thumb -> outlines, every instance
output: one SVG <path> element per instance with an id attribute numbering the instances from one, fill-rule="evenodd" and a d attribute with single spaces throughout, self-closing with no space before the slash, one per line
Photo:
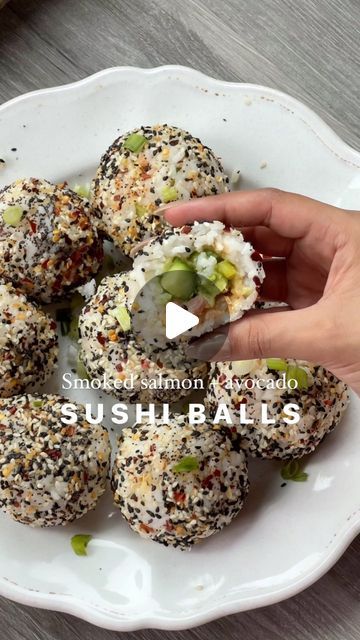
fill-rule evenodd
<path id="1" fill-rule="evenodd" d="M 321 363 L 324 340 L 314 340 L 314 326 L 317 333 L 324 320 L 320 318 L 315 306 L 293 311 L 263 312 L 249 314 L 244 318 L 225 326 L 190 344 L 187 350 L 189 356 L 205 361 L 218 361 L 241 360 L 274 357 L 290 358 L 313 361 Z M 321 327 L 322 337 L 326 334 L 326 327 Z"/>

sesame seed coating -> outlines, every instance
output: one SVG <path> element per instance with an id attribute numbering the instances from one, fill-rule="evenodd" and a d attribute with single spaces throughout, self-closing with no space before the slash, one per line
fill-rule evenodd
<path id="1" fill-rule="evenodd" d="M 191 391 L 183 388 L 166 388 L 166 380 L 181 381 L 185 379 L 204 378 L 207 373 L 207 365 L 201 364 L 196 366 L 184 360 L 180 369 L 167 369 L 156 357 L 150 360 L 135 339 L 131 330 L 125 332 L 113 312 L 120 306 L 126 309 L 131 317 L 131 307 L 132 299 L 129 292 L 129 274 L 118 274 L 103 279 L 96 293 L 87 303 L 83 309 L 79 320 L 80 342 L 80 357 L 90 377 L 100 379 L 105 375 L 114 388 L 110 391 L 121 400 L 127 402 L 175 402 Z M 153 379 L 160 375 L 165 384 L 150 389 L 150 384 L 142 384 Z M 132 388 L 127 388 L 122 384 L 131 377 L 133 381 Z"/>
<path id="2" fill-rule="evenodd" d="M 55 322 L 34 304 L 29 302 L 24 295 L 7 284 L 0 284 L 0 397 L 7 397 L 21 393 L 25 390 L 28 385 L 43 384 L 56 367 L 58 352 L 58 345 Z"/>
<path id="3" fill-rule="evenodd" d="M 219 404 L 224 403 L 232 410 L 233 426 L 224 426 L 225 432 L 231 430 L 235 436 L 241 438 L 241 446 L 252 456 L 264 458 L 276 458 L 287 460 L 298 458 L 311 453 L 321 442 L 339 423 L 349 403 L 348 387 L 323 367 L 299 360 L 286 360 L 287 364 L 303 368 L 307 374 L 308 388 L 267 388 L 281 378 L 282 372 L 270 369 L 265 359 L 256 361 L 224 362 L 214 363 L 211 367 L 209 383 L 205 404 L 213 418 Z M 300 421 L 295 424 L 287 424 L 284 420 L 283 407 L 289 403 L 293 403 L 299 406 Z M 262 402 L 267 404 L 267 417 L 276 421 L 272 424 L 262 423 L 260 406 Z M 246 418 L 254 420 L 254 424 L 240 424 L 240 409 L 242 404 L 246 404 Z M 257 386 L 248 390 L 244 383 L 248 379 L 259 382 L 263 388 Z M 235 387 L 238 382 L 243 383 L 240 390 Z M 243 368 L 246 362 L 249 362 L 247 371 Z"/>
<path id="4" fill-rule="evenodd" d="M 0 401 L 0 506 L 6 514 L 18 522 L 35 527 L 46 527 L 64 525 L 83 516 L 90 510 L 94 509 L 98 500 L 105 490 L 109 470 L 110 450 L 108 432 L 100 425 L 90 425 L 85 419 L 85 410 L 79 404 L 77 408 L 78 422 L 73 425 L 66 425 L 61 422 L 61 406 L 69 402 L 66 398 L 55 395 L 33 395 L 29 394 Z"/>
<path id="5" fill-rule="evenodd" d="M 248 491 L 248 479 L 246 457 L 243 451 L 235 451 L 230 440 L 223 434 L 211 429 L 209 425 L 190 425 L 186 416 L 176 414 L 168 424 L 158 420 L 156 424 L 144 424 L 124 429 L 119 441 L 119 448 L 113 469 L 112 482 L 115 503 L 132 529 L 142 536 L 163 544 L 185 549 L 219 531 L 231 522 L 240 511 Z M 197 467 L 190 471 L 176 472 L 177 466 L 189 456 Z"/>
<path id="6" fill-rule="evenodd" d="M 0 191 L 0 278 L 15 285 L 31 298 L 45 303 L 57 299 L 92 278 L 99 270 L 103 257 L 102 243 L 90 221 L 88 203 L 64 185 L 54 185 L 44 180 L 31 178 L 17 181 Z M 15 207 L 20 213 L 21 218 L 15 226 L 6 222 L 6 211 Z"/>
<path id="7" fill-rule="evenodd" d="M 188 200 L 192 198 L 222 193 L 228 190 L 228 179 L 219 160 L 212 151 L 189 133 L 177 127 L 163 124 L 152 126 L 142 126 L 119 137 L 104 154 L 92 186 L 90 199 L 96 213 L 97 227 L 128 255 L 136 244 L 160 232 L 165 225 L 164 219 L 156 210 L 170 200 Z M 140 151 L 134 152 L 128 149 L 126 143 L 130 135 L 140 136 L 146 141 Z"/>

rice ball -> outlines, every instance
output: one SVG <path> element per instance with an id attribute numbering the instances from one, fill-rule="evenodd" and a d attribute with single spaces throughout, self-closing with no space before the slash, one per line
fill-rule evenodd
<path id="1" fill-rule="evenodd" d="M 53 372 L 57 363 L 58 347 L 56 328 L 56 322 L 36 306 L 28 301 L 24 295 L 7 284 L 0 284 L 0 397 L 7 397 L 21 393 L 25 390 L 28 385 L 42 384 Z"/>
<path id="2" fill-rule="evenodd" d="M 200 363 L 196 365 L 184 358 L 179 369 L 166 368 L 161 360 L 154 358 L 150 359 L 135 339 L 131 329 L 131 310 L 132 298 L 129 292 L 129 274 L 118 274 L 104 279 L 95 294 L 87 303 L 83 309 L 79 320 L 80 342 L 80 359 L 90 377 L 101 381 L 105 379 L 111 387 L 110 391 L 106 386 L 104 390 L 114 394 L 121 400 L 127 402 L 175 402 L 190 393 L 184 381 L 201 380 L 206 376 L 208 368 L 206 364 Z"/>
<path id="3" fill-rule="evenodd" d="M 219 404 L 225 404 L 230 410 L 233 421 L 232 428 L 224 423 L 225 431 L 231 430 L 233 434 L 241 437 L 241 446 L 252 456 L 290 460 L 310 454 L 339 423 L 349 403 L 348 387 L 322 366 L 299 360 L 272 358 L 268 359 L 212 363 L 208 389 L 205 403 L 213 419 Z M 284 406 L 292 402 L 299 407 L 300 420 L 296 423 L 288 424 L 284 421 Z M 261 403 L 266 403 L 267 418 L 275 422 L 271 424 L 263 423 L 261 415 Z M 246 418 L 253 420 L 254 424 L 240 424 L 240 413 L 242 404 L 246 412 Z M 296 384 L 296 388 L 290 388 Z"/>
<path id="4" fill-rule="evenodd" d="M 143 126 L 121 136 L 113 143 L 103 156 L 91 189 L 91 203 L 96 213 L 99 229 L 128 255 L 138 243 L 158 234 L 163 229 L 165 222 L 162 215 L 157 212 L 158 208 L 170 202 L 222 193 L 228 190 L 228 179 L 219 160 L 212 151 L 189 133 L 177 127 L 163 124 L 152 126 Z"/>
<path id="5" fill-rule="evenodd" d="M 85 411 L 81 404 L 77 406 L 78 422 L 72 426 L 61 423 L 61 407 L 70 401 L 65 398 L 55 395 L 34 395 L 28 394 L 0 401 L 0 507 L 5 513 L 18 522 L 35 527 L 47 527 L 63 525 L 81 517 L 94 508 L 105 490 L 109 471 L 110 449 L 108 433 L 102 425 L 90 425 L 85 418 Z"/>
<path id="6" fill-rule="evenodd" d="M 231 440 L 221 433 L 211 429 L 209 425 L 190 425 L 186 416 L 176 415 L 167 424 L 159 419 L 155 424 L 144 424 L 123 430 L 119 443 L 119 448 L 113 470 L 112 483 L 115 503 L 132 529 L 143 537 L 165 545 L 185 549 L 221 530 L 232 521 L 241 509 L 248 491 L 248 476 L 246 458 L 244 452 L 234 449 Z"/>
<path id="7" fill-rule="evenodd" d="M 78 286 L 90 280 L 99 270 L 103 257 L 103 246 L 90 220 L 88 204 L 64 184 L 54 185 L 44 180 L 30 178 L 16 181 L 0 191 L 0 278 L 15 285 L 31 298 L 47 303 L 59 298 Z"/>

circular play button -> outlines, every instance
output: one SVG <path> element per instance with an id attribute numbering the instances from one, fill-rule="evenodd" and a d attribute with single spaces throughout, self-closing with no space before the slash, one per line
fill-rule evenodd
<path id="1" fill-rule="evenodd" d="M 226 327 L 231 319 L 225 297 L 216 283 L 200 275 L 181 270 L 174 270 L 159 276 L 150 279 L 137 294 L 132 305 L 132 330 L 136 341 L 143 352 L 149 359 L 168 368 L 180 369 L 187 368 L 200 362 L 190 357 L 187 352 L 190 343 L 200 337 L 210 332 L 217 327 L 225 325 L 225 330 L 221 330 L 221 337 L 214 341 L 213 353 L 209 349 L 209 360 L 216 356 L 226 339 L 227 335 Z"/>

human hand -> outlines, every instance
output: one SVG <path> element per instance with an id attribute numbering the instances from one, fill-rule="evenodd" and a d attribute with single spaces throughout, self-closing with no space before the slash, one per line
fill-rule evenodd
<path id="1" fill-rule="evenodd" d="M 260 291 L 260 298 L 278 302 L 286 302 L 288 306 L 264 311 L 249 312 L 244 318 L 197 341 L 189 347 L 189 354 L 200 359 L 208 360 L 209 343 L 217 333 L 229 332 L 225 344 L 213 360 L 221 361 L 273 357 L 300 359 L 323 365 L 360 394 L 360 212 L 352 212 L 333 207 L 302 196 L 271 189 L 240 192 L 207 197 L 171 207 L 165 211 L 165 219 L 175 227 L 195 221 L 220 220 L 226 225 L 241 228 L 246 240 L 250 241 L 256 250 L 264 254 L 265 280 Z"/>

